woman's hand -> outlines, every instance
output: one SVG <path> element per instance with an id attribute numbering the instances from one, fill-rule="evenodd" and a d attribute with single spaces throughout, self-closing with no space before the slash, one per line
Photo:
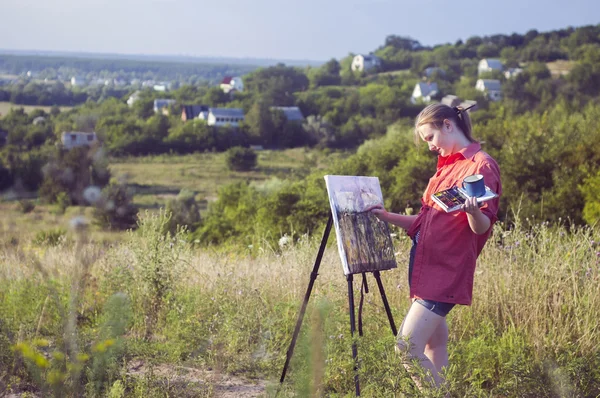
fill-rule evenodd
<path id="1" fill-rule="evenodd" d="M 479 213 L 481 213 L 478 202 L 476 197 L 468 197 L 462 207 L 462 211 L 472 215 Z"/>
<path id="2" fill-rule="evenodd" d="M 370 212 L 380 219 L 381 221 L 382 219 L 382 218 L 387 212 L 382 204 L 376 204 L 365 209 L 364 211 L 366 212 Z"/>

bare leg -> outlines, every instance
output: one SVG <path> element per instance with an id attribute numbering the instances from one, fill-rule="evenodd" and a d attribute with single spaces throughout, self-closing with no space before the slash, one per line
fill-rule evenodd
<path id="1" fill-rule="evenodd" d="M 437 368 L 432 361 L 425 354 L 426 346 L 442 323 L 445 323 L 445 318 L 436 314 L 429 310 L 419 303 L 413 302 L 402 324 L 398 337 L 397 349 L 401 352 L 407 353 L 410 359 L 418 359 L 421 365 L 429 376 L 428 382 L 432 383 L 437 386 L 442 382 Z M 404 366 L 409 372 L 412 367 L 412 363 L 405 363 Z M 421 387 L 421 381 L 413 379 L 418 386 Z"/>
<path id="2" fill-rule="evenodd" d="M 448 338 L 448 329 L 446 320 L 444 317 L 443 320 L 438 326 L 429 340 L 426 345 L 424 353 L 430 360 L 438 371 L 438 374 L 441 374 L 444 368 L 448 367 L 448 352 L 447 348 Z"/>

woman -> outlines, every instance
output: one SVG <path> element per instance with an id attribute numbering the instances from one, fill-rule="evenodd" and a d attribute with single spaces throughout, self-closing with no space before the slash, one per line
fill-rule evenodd
<path id="1" fill-rule="evenodd" d="M 472 301 L 473 280 L 477 258 L 491 233 L 492 226 L 497 219 L 498 199 L 490 200 L 479 206 L 474 198 L 469 198 L 460 211 L 447 213 L 431 200 L 431 194 L 455 186 L 460 186 L 465 177 L 475 174 L 482 174 L 486 185 L 500 196 L 501 192 L 500 170 L 495 160 L 481 149 L 480 145 L 472 136 L 470 117 L 465 109 L 438 104 L 428 105 L 417 117 L 415 125 L 415 141 L 422 140 L 428 144 L 430 150 L 438 154 L 437 171 L 431 178 L 421 200 L 422 206 L 418 215 L 404 215 L 388 212 L 380 205 L 370 209 L 378 218 L 405 229 L 414 242 L 410 252 L 409 273 L 410 296 L 412 303 L 399 331 L 396 350 L 407 353 L 410 359 L 418 359 L 430 377 L 428 381 L 440 386 L 443 368 L 448 366 L 448 330 L 445 316 L 457 304 L 470 305 Z M 411 363 L 406 363 L 405 367 L 410 371 Z"/>

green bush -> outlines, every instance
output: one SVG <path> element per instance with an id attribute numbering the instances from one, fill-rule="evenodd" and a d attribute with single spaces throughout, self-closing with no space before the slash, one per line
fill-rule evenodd
<path id="1" fill-rule="evenodd" d="M 34 202 L 30 200 L 23 199 L 18 202 L 19 204 L 19 210 L 23 213 L 29 213 L 34 210 L 35 206 Z"/>
<path id="2" fill-rule="evenodd" d="M 169 216 L 169 220 L 165 225 L 165 233 L 168 232 L 174 235 L 179 227 L 184 227 L 189 231 L 193 231 L 200 225 L 201 219 L 199 206 L 194 197 L 194 192 L 183 189 L 176 198 L 167 202 L 165 212 Z"/>
<path id="3" fill-rule="evenodd" d="M 248 171 L 256 167 L 257 163 L 257 155 L 253 150 L 249 148 L 237 147 L 233 147 L 226 152 L 226 162 L 227 166 L 230 170 L 239 171 Z"/>
<path id="4" fill-rule="evenodd" d="M 66 231 L 60 227 L 55 229 L 47 230 L 43 231 L 39 231 L 35 236 L 33 240 L 33 244 L 39 245 L 56 246 L 65 240 L 66 236 Z"/>
<path id="5" fill-rule="evenodd" d="M 138 208 L 132 204 L 133 196 L 132 192 L 128 189 L 126 185 L 116 183 L 112 183 L 102 190 L 102 196 L 96 204 L 93 214 L 96 224 L 103 228 L 119 230 L 123 230 L 137 227 L 137 218 Z"/>

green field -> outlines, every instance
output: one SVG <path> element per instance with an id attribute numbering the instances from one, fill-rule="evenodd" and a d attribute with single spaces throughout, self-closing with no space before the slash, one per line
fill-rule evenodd
<path id="1" fill-rule="evenodd" d="M 11 109 L 16 108 L 24 108 L 25 112 L 29 113 L 36 109 L 41 109 L 46 112 L 50 112 L 51 106 L 42 106 L 22 105 L 14 104 L 10 102 L 0 102 L 0 118 L 4 117 L 5 115 L 9 113 Z M 73 107 L 64 106 L 58 107 L 61 111 L 70 109 Z"/>
<path id="2" fill-rule="evenodd" d="M 126 182 L 134 191 L 134 203 L 143 211 L 155 212 L 184 189 L 194 192 L 202 212 L 206 211 L 208 204 L 217 198 L 219 187 L 231 183 L 245 181 L 260 184 L 272 178 L 291 178 L 295 175 L 301 176 L 326 165 L 342 155 L 340 154 L 325 155 L 319 152 L 301 148 L 282 151 L 271 151 L 267 150 L 258 152 L 258 165 L 256 169 L 248 172 L 236 172 L 227 170 L 224 153 L 208 153 L 184 155 L 165 155 L 111 159 L 109 167 L 113 178 Z M 59 228 L 68 229 L 69 221 L 80 214 L 91 220 L 92 208 L 71 207 L 63 214 L 57 213 L 57 206 L 40 203 L 34 195 L 29 198 L 37 204 L 33 211 L 24 214 L 19 209 L 19 203 L 8 194 L 4 194 L 4 200 L 0 201 L 0 211 L 3 215 L 0 221 L 0 235 L 2 239 L 9 240 L 15 237 L 21 240 L 30 241 L 40 232 Z M 97 240 L 116 240 L 122 233 L 107 232 L 93 229 L 93 237 Z"/>

